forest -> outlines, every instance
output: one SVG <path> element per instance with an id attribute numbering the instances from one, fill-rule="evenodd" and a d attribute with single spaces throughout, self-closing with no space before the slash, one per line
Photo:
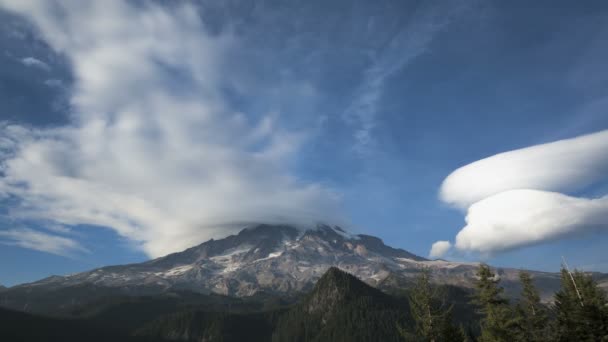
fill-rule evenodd
<path id="1" fill-rule="evenodd" d="M 149 297 L 135 298 L 108 298 L 96 301 L 65 315 L 51 317 L 0 309 L 0 340 L 5 341 L 240 341 L 306 342 L 313 341 L 403 341 L 428 342 L 451 341 L 457 342 L 558 341 L 608 341 L 608 303 L 606 294 L 587 273 L 578 271 L 570 272 L 564 268 L 561 272 L 561 288 L 555 295 L 551 303 L 543 303 L 529 273 L 521 271 L 519 275 L 522 289 L 519 298 L 508 300 L 500 284 L 500 279 L 489 266 L 481 264 L 477 270 L 475 287 L 471 289 L 435 284 L 431 270 L 426 269 L 419 273 L 408 287 L 394 293 L 386 293 L 368 285 L 347 272 L 331 267 L 318 281 L 312 291 L 293 301 L 279 300 L 270 296 L 263 296 L 255 300 L 244 301 L 233 298 L 190 294 L 174 295 L 168 298 Z"/>

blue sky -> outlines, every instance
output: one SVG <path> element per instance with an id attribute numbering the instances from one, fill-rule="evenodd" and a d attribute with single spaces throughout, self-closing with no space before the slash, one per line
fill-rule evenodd
<path id="1" fill-rule="evenodd" d="M 608 130 L 608 22 L 608 5 L 601 0 L 579 4 L 569 1 L 506 2 L 492 1 L 396 1 L 274 2 L 204 1 L 175 6 L 168 2 L 113 2 L 103 8 L 61 1 L 57 3 L 0 1 L 0 122 L 1 151 L 0 283 L 11 285 L 52 275 L 81 271 L 103 265 L 141 261 L 231 233 L 251 221 L 293 221 L 306 226 L 317 220 L 339 223 L 353 231 L 379 236 L 387 243 L 427 257 L 432 244 L 442 239 L 454 246 L 444 256 L 456 260 L 486 260 L 496 265 L 557 271 L 562 254 L 575 266 L 608 273 L 606 225 L 608 212 L 603 202 L 581 202 L 607 195 L 605 133 L 587 143 L 584 135 Z M 523 188 L 562 194 L 572 216 L 556 217 L 550 228 L 571 221 L 577 224 L 541 234 L 541 238 L 488 249 L 473 247 L 479 240 L 493 247 L 477 221 L 469 221 L 467 240 L 455 241 L 472 202 L 459 208 L 439 197 L 443 181 L 456 169 L 503 152 L 571 138 L 576 139 L 529 158 L 527 150 L 515 155 L 505 168 L 491 168 L 491 175 L 469 167 L 471 183 L 453 177 L 459 187 L 482 187 L 484 178 L 502 179 L 514 172 L 521 183 L 510 183 L 499 191 Z M 520 234 L 522 229 L 482 215 L 483 220 Z M 549 173 L 562 168 L 589 171 L 561 177 Z M 519 179 L 536 172 L 552 182 Z M 545 231 L 533 220 L 525 222 L 528 230 Z M 552 213 L 551 198 L 537 205 Z M 451 191 L 457 203 L 466 195 Z M 528 213 L 514 212 L 513 216 L 528 218 Z M 491 196 L 499 207 L 505 202 Z"/>

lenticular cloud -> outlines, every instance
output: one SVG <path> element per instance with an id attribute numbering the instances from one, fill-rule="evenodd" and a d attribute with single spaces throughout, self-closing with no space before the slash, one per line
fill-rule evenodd
<path id="1" fill-rule="evenodd" d="M 446 203 L 460 207 L 465 208 L 492 195 L 505 191 L 515 189 L 529 189 L 564 192 L 576 191 L 584 187 L 607 178 L 608 170 L 608 130 L 573 138 L 502 153 L 471 163 L 452 172 L 444 181 L 440 190 L 440 199 Z"/>
<path id="2" fill-rule="evenodd" d="M 466 219 L 467 225 L 457 234 L 455 246 L 462 250 L 471 250 L 486 253 L 506 250 L 575 234 L 587 229 L 606 228 L 608 224 L 608 197 L 593 199 L 571 197 L 559 193 L 525 189 L 502 192 L 482 200 L 472 205 L 468 210 Z"/>
<path id="3" fill-rule="evenodd" d="M 503 153 L 471 163 L 456 170 L 445 179 L 440 190 L 440 199 L 448 204 L 467 209 L 466 225 L 456 236 L 455 247 L 463 251 L 472 251 L 489 254 L 561 238 L 591 230 L 608 228 L 608 197 L 592 198 L 575 197 L 566 195 L 606 181 L 608 177 L 608 130 L 574 138 L 530 147 Z"/>

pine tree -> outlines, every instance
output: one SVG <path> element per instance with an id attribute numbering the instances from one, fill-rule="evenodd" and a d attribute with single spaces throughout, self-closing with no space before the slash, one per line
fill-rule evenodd
<path id="1" fill-rule="evenodd" d="M 476 291 L 473 302 L 478 308 L 477 312 L 482 316 L 480 323 L 481 329 L 481 335 L 478 341 L 487 342 L 505 342 L 513 340 L 514 321 L 512 317 L 512 311 L 507 300 L 502 296 L 503 288 L 498 285 L 499 280 L 495 276 L 488 265 L 481 264 L 477 270 Z"/>
<path id="2" fill-rule="evenodd" d="M 516 330 L 515 341 L 530 342 L 546 341 L 548 330 L 548 320 L 545 307 L 541 303 L 539 294 L 532 281 L 530 274 L 524 271 L 520 271 L 519 276 L 522 286 L 521 298 L 516 307 Z"/>
<path id="3" fill-rule="evenodd" d="M 416 279 L 415 284 L 411 290 L 409 297 L 410 311 L 415 323 L 414 334 L 410 333 L 405 329 L 398 327 L 401 335 L 404 339 L 409 341 L 413 340 L 429 342 L 446 341 L 460 342 L 466 340 L 461 330 L 453 325 L 451 316 L 452 306 L 448 306 L 445 294 L 441 290 L 441 288 L 432 284 L 429 270 L 424 269 Z"/>
<path id="4" fill-rule="evenodd" d="M 556 341 L 608 341 L 608 302 L 605 292 L 599 288 L 591 276 L 575 270 L 572 274 L 562 268 L 561 275 L 561 290 L 555 294 L 555 299 L 554 306 L 556 318 Z"/>

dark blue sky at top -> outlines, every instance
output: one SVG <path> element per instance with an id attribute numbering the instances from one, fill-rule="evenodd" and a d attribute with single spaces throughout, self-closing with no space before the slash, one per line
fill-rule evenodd
<path id="1" fill-rule="evenodd" d="M 246 78 L 241 80 L 250 90 L 245 97 L 229 86 L 223 90 L 234 108 L 255 118 L 266 113 L 268 101 L 277 104 L 282 126 L 295 130 L 317 128 L 291 165 L 292 172 L 304 182 L 309 181 L 328 185 L 341 193 L 351 230 L 378 236 L 388 244 L 426 256 L 432 242 L 452 239 L 464 223 L 463 213 L 440 203 L 437 193 L 443 179 L 456 168 L 497 153 L 592 132 L 608 128 L 608 20 L 608 4 L 604 1 L 471 1 L 436 3 L 417 1 L 264 1 L 256 2 L 230 1 L 200 5 L 202 18 L 211 32 L 233 31 L 245 45 L 240 49 L 242 64 L 234 64 Z M 69 121 L 70 109 L 68 100 L 72 78 L 68 61 L 45 45 L 25 21 L 0 11 L 0 120 L 36 126 L 62 125 Z M 51 275 L 80 271 L 103 265 L 141 261 L 146 258 L 110 230 L 79 229 L 79 238 L 92 252 L 78 257 L 63 257 L 0 244 L 0 283 L 10 285 Z M 497 265 L 557 271 L 562 253 L 578 267 L 608 272 L 607 236 L 596 233 L 500 254 L 487 261 Z M 370 90 L 380 94 L 368 116 L 373 124 L 367 128 L 371 140 L 361 152 L 354 148 L 358 143 L 355 135 L 362 125 L 359 119 L 349 120 L 349 108 Z M 306 80 L 314 89 L 315 97 L 282 96 L 287 92 L 300 93 L 303 89 L 290 89 L 295 80 Z M 385 75 L 376 90 L 369 88 L 370 76 L 384 65 L 400 65 Z M 30 55 L 50 65 L 49 70 L 25 66 L 20 60 Z M 605 195 L 606 184 L 585 190 L 585 196 Z M 425 26 L 426 19 L 447 22 L 439 28 Z M 4 230 L 13 223 L 2 222 Z"/>

